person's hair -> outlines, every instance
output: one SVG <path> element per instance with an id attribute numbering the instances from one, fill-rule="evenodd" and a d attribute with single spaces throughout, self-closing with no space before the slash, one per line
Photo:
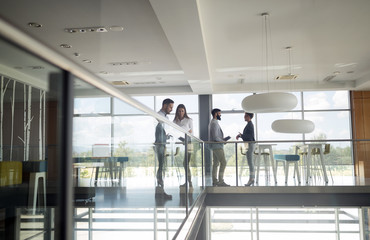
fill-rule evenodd
<path id="1" fill-rule="evenodd" d="M 170 104 L 175 102 L 171 99 L 167 98 L 168 99 L 164 99 L 162 103 L 162 107 L 165 105 Z"/>
<path id="2" fill-rule="evenodd" d="M 174 119 L 176 121 L 180 120 L 179 115 L 179 111 L 180 109 L 184 109 L 185 112 L 184 117 L 185 118 L 191 118 L 187 115 L 187 111 L 186 108 L 184 104 L 179 104 L 176 109 L 176 111 Z"/>
<path id="3" fill-rule="evenodd" d="M 212 115 L 212 117 L 214 117 L 216 113 L 221 112 L 221 110 L 217 108 L 213 109 L 211 113 Z"/>
<path id="4" fill-rule="evenodd" d="M 246 112 L 244 113 L 247 114 L 252 120 L 254 116 L 254 113 L 250 113 Z"/>

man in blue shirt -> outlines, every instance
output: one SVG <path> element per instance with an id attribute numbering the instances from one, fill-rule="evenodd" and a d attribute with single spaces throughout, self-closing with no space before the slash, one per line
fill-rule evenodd
<path id="1" fill-rule="evenodd" d="M 250 186 L 254 184 L 255 178 L 255 174 L 253 161 L 254 141 L 255 141 L 254 134 L 254 126 L 251 120 L 254 116 L 254 114 L 252 113 L 245 112 L 244 117 L 244 119 L 247 123 L 243 131 L 243 133 L 244 134 L 240 133 L 236 136 L 236 139 L 242 138 L 244 142 L 248 142 L 248 150 L 246 154 L 249 168 L 250 176 L 248 183 L 244 185 L 246 186 Z"/>
<path id="2" fill-rule="evenodd" d="M 156 196 L 160 196 L 166 199 L 172 199 L 172 196 L 167 194 L 164 192 L 163 171 L 163 167 L 165 159 L 165 154 L 166 142 L 168 138 L 164 127 L 164 123 L 160 121 L 159 122 L 156 127 L 155 136 L 155 146 L 157 157 L 158 162 L 158 166 L 157 175 L 156 174 L 157 181 Z M 167 99 L 163 100 L 161 110 L 157 113 L 159 114 L 167 118 L 168 118 L 167 114 L 168 114 L 172 111 L 174 102 L 173 100 L 167 98 Z"/>

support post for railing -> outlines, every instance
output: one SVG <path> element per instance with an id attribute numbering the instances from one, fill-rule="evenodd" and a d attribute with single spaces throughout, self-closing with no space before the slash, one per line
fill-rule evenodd
<path id="1" fill-rule="evenodd" d="M 236 177 L 236 186 L 238 186 L 238 153 L 237 149 L 238 149 L 237 147 L 238 143 L 235 143 L 235 159 L 236 171 L 236 175 L 235 173 Z"/>
<path id="2" fill-rule="evenodd" d="M 189 188 L 189 183 L 188 178 L 189 172 L 188 174 L 189 167 L 188 150 L 188 146 L 189 138 L 187 134 L 185 134 L 185 200 L 186 212 L 186 216 L 190 215 L 189 214 L 188 200 Z"/>

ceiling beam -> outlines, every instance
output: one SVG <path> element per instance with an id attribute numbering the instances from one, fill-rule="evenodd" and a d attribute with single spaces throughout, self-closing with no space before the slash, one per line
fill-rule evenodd
<path id="1" fill-rule="evenodd" d="M 150 2 L 156 15 L 177 58 L 179 63 L 183 70 L 194 93 L 203 94 L 212 93 L 212 85 L 210 81 L 210 77 L 209 70 L 200 21 L 198 8 L 196 0 L 177 1 L 169 0 L 150 0 Z"/>

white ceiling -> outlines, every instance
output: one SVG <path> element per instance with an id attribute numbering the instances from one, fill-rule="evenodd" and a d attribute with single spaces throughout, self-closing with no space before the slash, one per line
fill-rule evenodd
<path id="1" fill-rule="evenodd" d="M 20 0 L 0 0 L 0 16 L 69 58 L 107 81 L 127 81 L 129 85 L 116 87 L 129 94 L 204 94 L 234 92 L 244 92 L 314 90 L 370 90 L 370 0 L 182 0 L 80 0 L 76 1 Z M 269 12 L 269 25 L 268 32 L 272 34 L 268 39 L 268 80 L 266 76 L 266 59 L 264 39 L 264 23 L 261 13 Z M 105 27 L 109 31 L 101 33 L 67 33 L 65 28 L 83 28 L 86 27 Z M 289 74 L 289 53 L 285 48 L 291 46 L 291 72 L 299 77 L 295 80 L 274 80 L 276 76 Z M 42 24 L 42 28 L 32 28 L 27 25 L 30 21 Z M 125 30 L 116 32 L 109 29 L 113 26 L 122 26 Z M 129 62 L 137 64 L 112 66 L 119 62 Z M 73 48 L 65 49 L 60 47 L 61 44 L 69 44 Z M 323 80 L 329 76 L 335 76 L 329 81 Z M 92 60 L 85 64 L 83 60 Z"/>

